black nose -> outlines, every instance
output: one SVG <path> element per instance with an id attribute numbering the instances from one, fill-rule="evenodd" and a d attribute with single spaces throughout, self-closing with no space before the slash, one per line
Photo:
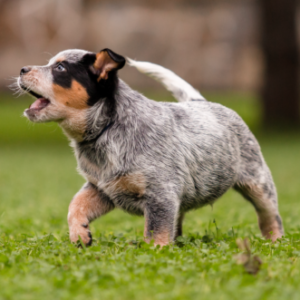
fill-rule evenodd
<path id="1" fill-rule="evenodd" d="M 31 69 L 30 67 L 23 67 L 20 72 L 20 75 L 23 75 L 29 72 Z"/>

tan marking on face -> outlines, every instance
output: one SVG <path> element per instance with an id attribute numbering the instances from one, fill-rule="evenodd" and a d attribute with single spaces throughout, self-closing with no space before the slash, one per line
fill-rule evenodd
<path id="1" fill-rule="evenodd" d="M 89 98 L 88 94 L 86 90 L 80 83 L 75 80 L 73 80 L 70 88 L 65 88 L 60 86 L 56 84 L 53 84 L 53 88 L 55 100 L 60 103 L 68 107 L 71 107 L 77 109 L 85 109 L 89 107 L 87 103 Z"/>
<path id="2" fill-rule="evenodd" d="M 146 183 L 143 174 L 139 173 L 131 173 L 133 174 L 128 174 L 120 177 L 116 179 L 112 182 L 115 188 L 120 191 L 125 192 L 136 194 L 140 197 L 144 195 L 146 187 Z"/>

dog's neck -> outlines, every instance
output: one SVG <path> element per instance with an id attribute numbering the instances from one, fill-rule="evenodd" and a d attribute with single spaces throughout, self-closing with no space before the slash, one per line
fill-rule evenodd
<path id="1" fill-rule="evenodd" d="M 87 128 L 86 119 L 87 113 L 87 109 L 80 110 L 78 109 L 73 109 L 68 111 L 68 117 L 63 120 L 58 122 L 58 123 L 67 137 L 71 140 L 78 142 L 82 141 Z"/>
<path id="2" fill-rule="evenodd" d="M 77 120 L 86 126 L 83 134 L 81 126 L 79 131 L 73 131 L 76 127 L 74 123 L 70 122 L 70 128 L 67 127 L 68 123 L 66 121 L 63 127 L 67 135 L 76 143 L 93 145 L 98 140 L 112 128 L 117 124 L 119 133 L 124 138 L 131 138 L 138 127 L 140 122 L 145 116 L 144 106 L 140 103 L 147 101 L 151 105 L 155 105 L 155 102 L 148 99 L 139 93 L 133 90 L 125 83 L 122 80 L 118 79 L 117 87 L 113 96 L 100 99 L 91 107 L 86 110 L 85 114 L 81 114 Z"/>
<path id="3" fill-rule="evenodd" d="M 107 96 L 101 97 L 90 107 L 85 109 L 79 110 L 70 111 L 65 119 L 59 123 L 67 137 L 73 142 L 78 143 L 93 141 L 104 130 L 112 123 L 115 117 L 116 113 L 116 104 L 115 93 L 119 94 L 118 89 L 118 83 L 117 81 L 115 92 Z"/>
<path id="4" fill-rule="evenodd" d="M 78 163 L 84 171 L 86 160 L 101 169 L 101 174 L 109 176 L 113 173 L 122 170 L 135 161 L 136 156 L 143 150 L 145 137 L 149 136 L 154 133 L 152 129 L 163 124 L 160 117 L 154 119 L 152 115 L 161 116 L 163 113 L 160 106 L 156 102 L 146 98 L 141 94 L 133 90 L 122 81 L 120 81 L 115 93 L 115 109 L 114 114 L 108 114 L 107 99 L 102 99 L 96 103 L 89 109 L 87 117 L 87 128 L 83 140 L 79 141 L 72 140 L 71 146 L 74 148 Z"/>
<path id="5" fill-rule="evenodd" d="M 133 102 L 133 97 L 127 92 L 132 90 L 121 80 L 119 80 L 117 87 L 113 96 L 101 99 L 90 108 L 88 109 L 86 117 L 86 129 L 82 139 L 80 142 L 92 143 L 100 137 L 112 124 L 116 122 L 121 123 L 126 123 L 126 118 L 130 117 L 134 113 L 131 109 L 129 114 L 128 109 L 131 108 L 130 102 Z"/>

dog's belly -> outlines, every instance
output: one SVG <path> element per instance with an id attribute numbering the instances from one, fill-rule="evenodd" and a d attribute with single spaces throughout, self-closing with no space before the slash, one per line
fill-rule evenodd
<path id="1" fill-rule="evenodd" d="M 235 139 L 232 139 L 232 144 L 229 143 L 223 147 L 215 147 L 210 151 L 203 152 L 200 145 L 199 148 L 198 155 L 194 153 L 193 160 L 189 161 L 188 162 L 186 174 L 189 174 L 185 178 L 183 192 L 181 200 L 181 209 L 185 211 L 198 208 L 212 203 L 220 197 L 236 183 L 238 177 L 240 165 L 240 151 Z"/>
<path id="2" fill-rule="evenodd" d="M 86 157 L 82 156 L 78 162 L 78 169 L 81 175 L 89 182 L 95 185 L 100 190 L 108 196 L 113 203 L 116 208 L 119 208 L 131 214 L 138 215 L 144 215 L 144 200 L 143 196 L 145 192 L 145 184 L 143 176 L 141 173 L 134 173 L 124 176 L 118 177 L 113 179 L 107 180 L 104 171 L 100 171 L 99 167 L 94 164 L 88 159 Z"/>
<path id="3" fill-rule="evenodd" d="M 207 186 L 203 185 L 194 187 L 194 193 L 187 193 L 182 196 L 180 208 L 181 212 L 186 212 L 190 210 L 200 208 L 209 204 L 212 204 L 225 193 L 229 189 L 234 185 L 236 179 L 233 176 L 230 181 L 230 178 L 224 182 L 216 184 Z"/>
<path id="4" fill-rule="evenodd" d="M 144 211 L 145 207 L 144 208 L 145 203 L 144 199 L 140 199 L 133 196 L 123 194 L 119 194 L 121 195 L 115 196 L 110 200 L 114 203 L 115 207 L 123 210 L 130 214 L 141 216 L 144 215 Z"/>
<path id="5" fill-rule="evenodd" d="M 114 178 L 107 181 L 98 183 L 98 187 L 104 191 L 108 195 L 115 206 L 128 212 L 129 213 L 137 215 L 143 215 L 144 209 L 145 198 L 146 188 L 146 181 L 144 175 L 140 172 L 132 172 L 121 176 L 117 176 Z"/>

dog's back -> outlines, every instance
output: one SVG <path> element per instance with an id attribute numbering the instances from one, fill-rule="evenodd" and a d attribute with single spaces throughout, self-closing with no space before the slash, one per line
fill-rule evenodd
<path id="1" fill-rule="evenodd" d="M 143 73 L 149 75 L 162 83 L 173 95 L 180 103 L 176 104 L 168 103 L 162 104 L 169 107 L 176 124 L 180 128 L 182 140 L 176 144 L 177 149 L 183 149 L 182 153 L 192 175 L 185 183 L 185 191 L 194 191 L 199 201 L 191 201 L 188 196 L 189 193 L 185 194 L 181 206 L 183 210 L 210 203 L 224 193 L 231 186 L 243 195 L 255 208 L 258 215 L 259 225 L 264 236 L 275 240 L 283 235 L 283 229 L 278 210 L 276 189 L 269 169 L 264 160 L 258 142 L 242 119 L 233 111 L 219 104 L 206 101 L 201 94 L 174 73 L 160 66 L 151 63 L 131 61 L 129 63 Z"/>

